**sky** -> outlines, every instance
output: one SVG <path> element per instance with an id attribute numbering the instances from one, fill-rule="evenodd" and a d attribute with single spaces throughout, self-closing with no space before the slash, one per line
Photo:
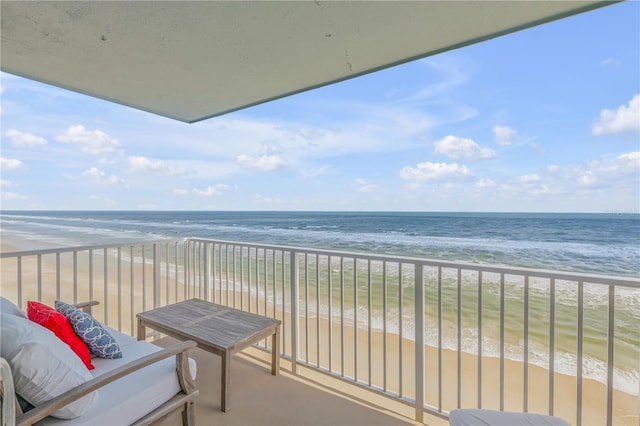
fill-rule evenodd
<path id="1" fill-rule="evenodd" d="M 187 124 L 4 73 L 0 74 L 1 166 L 2 210 L 259 210 L 363 211 L 573 212 L 640 213 L 640 1 L 629 1 L 551 23 L 192 124 Z"/>

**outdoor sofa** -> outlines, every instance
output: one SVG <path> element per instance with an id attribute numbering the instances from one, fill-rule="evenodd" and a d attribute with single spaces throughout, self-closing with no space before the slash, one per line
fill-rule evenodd
<path id="1" fill-rule="evenodd" d="M 145 341 L 141 341 L 100 324 L 117 343 L 121 356 L 113 359 L 93 357 L 88 361 L 79 357 L 57 334 L 29 319 L 24 311 L 7 299 L 0 297 L 0 351 L 2 367 L 2 424 L 15 425 L 110 425 L 147 425 L 172 412 L 181 408 L 183 425 L 195 425 L 195 402 L 198 392 L 195 385 L 196 363 L 187 356 L 187 350 L 196 346 L 195 342 L 187 341 L 164 349 Z M 24 405 L 28 402 L 36 406 L 23 413 L 18 400 Z M 88 313 L 94 302 L 76 305 Z M 95 368 L 89 371 L 85 362 L 91 363 Z"/>

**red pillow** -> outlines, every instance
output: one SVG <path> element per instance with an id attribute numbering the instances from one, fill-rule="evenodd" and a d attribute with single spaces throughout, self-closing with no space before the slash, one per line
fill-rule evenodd
<path id="1" fill-rule="evenodd" d="M 67 318 L 62 314 L 58 312 L 53 308 L 38 302 L 32 301 L 28 301 L 27 306 L 27 314 L 29 319 L 46 328 L 53 332 L 57 337 L 67 344 L 79 357 L 88 369 L 93 371 L 94 367 L 91 362 L 91 355 L 87 346 L 75 333 Z"/>

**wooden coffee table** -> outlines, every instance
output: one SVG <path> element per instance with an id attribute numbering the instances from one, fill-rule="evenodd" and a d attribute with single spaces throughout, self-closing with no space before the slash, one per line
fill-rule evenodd
<path id="1" fill-rule="evenodd" d="M 196 341 L 199 347 L 221 357 L 221 409 L 225 412 L 230 410 L 230 379 L 232 355 L 267 337 L 272 336 L 272 356 L 271 375 L 277 375 L 279 370 L 279 333 L 281 321 L 198 299 L 193 299 L 162 307 L 137 314 L 138 321 L 137 340 L 145 340 L 147 326 L 162 333 L 180 340 L 191 340 Z"/>

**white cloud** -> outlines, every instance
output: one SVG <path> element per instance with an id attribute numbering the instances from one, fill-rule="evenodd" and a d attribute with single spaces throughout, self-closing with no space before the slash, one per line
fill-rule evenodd
<path id="1" fill-rule="evenodd" d="M 0 187 L 9 187 L 15 185 L 11 181 L 3 179 L 0 179 Z"/>
<path id="2" fill-rule="evenodd" d="M 247 169 L 254 169 L 262 171 L 272 171 L 276 170 L 281 169 L 287 166 L 287 162 L 279 156 L 275 155 L 264 155 L 256 157 L 250 155 L 242 154 L 237 157 L 237 161 L 240 166 Z"/>
<path id="3" fill-rule="evenodd" d="M 618 66 L 622 65 L 622 62 L 619 60 L 612 58 L 607 58 L 602 61 L 601 62 L 602 65 L 611 65 Z"/>
<path id="4" fill-rule="evenodd" d="M 223 184 L 218 184 L 210 186 L 203 190 L 194 188 L 190 190 L 182 189 L 175 189 L 172 191 L 174 195 L 178 195 L 181 196 L 191 194 L 207 197 L 224 194 L 226 192 L 230 189 L 230 186 Z"/>
<path id="5" fill-rule="evenodd" d="M 282 202 L 279 199 L 268 196 L 267 196 L 260 194 L 256 194 L 255 198 L 254 200 L 256 204 L 270 204 Z"/>
<path id="6" fill-rule="evenodd" d="M 133 173 L 148 173 L 169 176 L 183 176 L 188 174 L 188 172 L 182 168 L 168 164 L 160 160 L 154 160 L 141 156 L 129 156 L 128 159 L 129 166 L 129 171 Z"/>
<path id="7" fill-rule="evenodd" d="M 360 178 L 356 179 L 353 186 L 359 192 L 371 192 L 373 191 L 378 187 L 374 184 L 370 183 L 364 179 Z"/>
<path id="8" fill-rule="evenodd" d="M 555 187 L 563 189 L 567 194 L 580 189 L 592 189 L 599 188 L 609 190 L 618 190 L 622 188 L 633 188 L 637 194 L 640 187 L 640 152 L 630 152 L 616 157 L 594 160 L 588 163 L 564 167 L 550 166 L 545 169 L 549 174 L 544 179 L 553 181 Z"/>
<path id="9" fill-rule="evenodd" d="M 321 165 L 323 166 L 309 168 L 307 169 L 300 170 L 300 174 L 304 177 L 313 178 L 311 177 L 316 177 L 323 174 L 330 169 L 328 165 Z"/>
<path id="10" fill-rule="evenodd" d="M 540 175 L 535 174 L 526 174 L 528 175 L 523 175 L 519 177 L 518 182 L 527 184 L 539 182 L 541 179 Z"/>
<path id="11" fill-rule="evenodd" d="M 637 94 L 629 101 L 628 106 L 623 105 L 619 106 L 617 110 L 613 111 L 606 109 L 601 111 L 600 118 L 592 128 L 592 134 L 598 136 L 606 134 L 629 132 L 637 133 L 640 132 L 640 94 Z"/>
<path id="12" fill-rule="evenodd" d="M 2 170 L 14 169 L 18 169 L 24 167 L 24 165 L 20 160 L 16 159 L 10 159 L 2 157 L 0 157 L 0 166 Z"/>
<path id="13" fill-rule="evenodd" d="M 484 178 L 482 179 L 480 179 L 475 185 L 476 187 L 481 188 L 491 188 L 496 186 L 496 184 L 493 180 Z"/>
<path id="14" fill-rule="evenodd" d="M 47 140 L 45 138 L 28 133 L 24 133 L 14 129 L 9 129 L 5 134 L 6 137 L 9 138 L 13 146 L 26 148 L 37 147 L 43 146 L 47 144 Z"/>
<path id="15" fill-rule="evenodd" d="M 117 150 L 120 145 L 119 140 L 109 137 L 105 132 L 98 130 L 91 131 L 80 125 L 74 125 L 76 126 L 71 126 L 63 133 L 57 137 L 57 140 L 63 143 L 70 143 L 79 145 L 82 152 L 94 155 L 102 155 L 114 152 Z"/>
<path id="16" fill-rule="evenodd" d="M 276 142 L 272 143 L 266 142 L 262 142 L 261 145 L 260 153 L 263 155 L 271 155 L 280 154 L 286 151 L 284 149 L 279 143 Z"/>
<path id="17" fill-rule="evenodd" d="M 477 143 L 470 139 L 462 138 L 450 135 L 434 143 L 434 152 L 437 154 L 442 154 L 447 156 L 452 159 L 457 160 L 464 159 L 469 160 L 486 159 L 495 157 L 496 155 L 494 151 L 488 148 L 481 148 Z"/>
<path id="18" fill-rule="evenodd" d="M 593 172 L 588 170 L 582 173 L 577 179 L 577 183 L 582 186 L 590 186 L 596 183 L 596 179 Z"/>
<path id="19" fill-rule="evenodd" d="M 498 126 L 500 125 L 494 127 L 493 131 L 495 136 L 495 144 L 503 146 L 507 146 L 512 144 L 514 139 L 517 135 L 517 130 L 506 126 Z"/>
<path id="20" fill-rule="evenodd" d="M 27 199 L 27 197 L 13 192 L 5 191 L 1 191 L 0 194 L 0 199 L 5 200 L 3 201 L 23 200 Z"/>
<path id="21" fill-rule="evenodd" d="M 209 186 L 204 190 L 199 190 L 195 188 L 190 191 L 196 195 L 203 196 L 207 196 L 220 195 L 224 193 L 229 190 L 230 186 L 223 184 L 218 184 L 214 186 Z"/>
<path id="22" fill-rule="evenodd" d="M 465 166 L 461 166 L 456 163 L 439 163 L 426 162 L 417 164 L 415 168 L 406 166 L 400 170 L 400 178 L 414 182 L 439 181 L 447 179 L 466 179 L 473 176 L 470 170 Z"/>
<path id="23" fill-rule="evenodd" d="M 88 176 L 93 178 L 96 182 L 100 184 L 111 185 L 120 184 L 124 182 L 114 175 L 107 176 L 105 172 L 102 171 L 95 167 L 91 168 L 82 173 L 82 176 Z"/>

